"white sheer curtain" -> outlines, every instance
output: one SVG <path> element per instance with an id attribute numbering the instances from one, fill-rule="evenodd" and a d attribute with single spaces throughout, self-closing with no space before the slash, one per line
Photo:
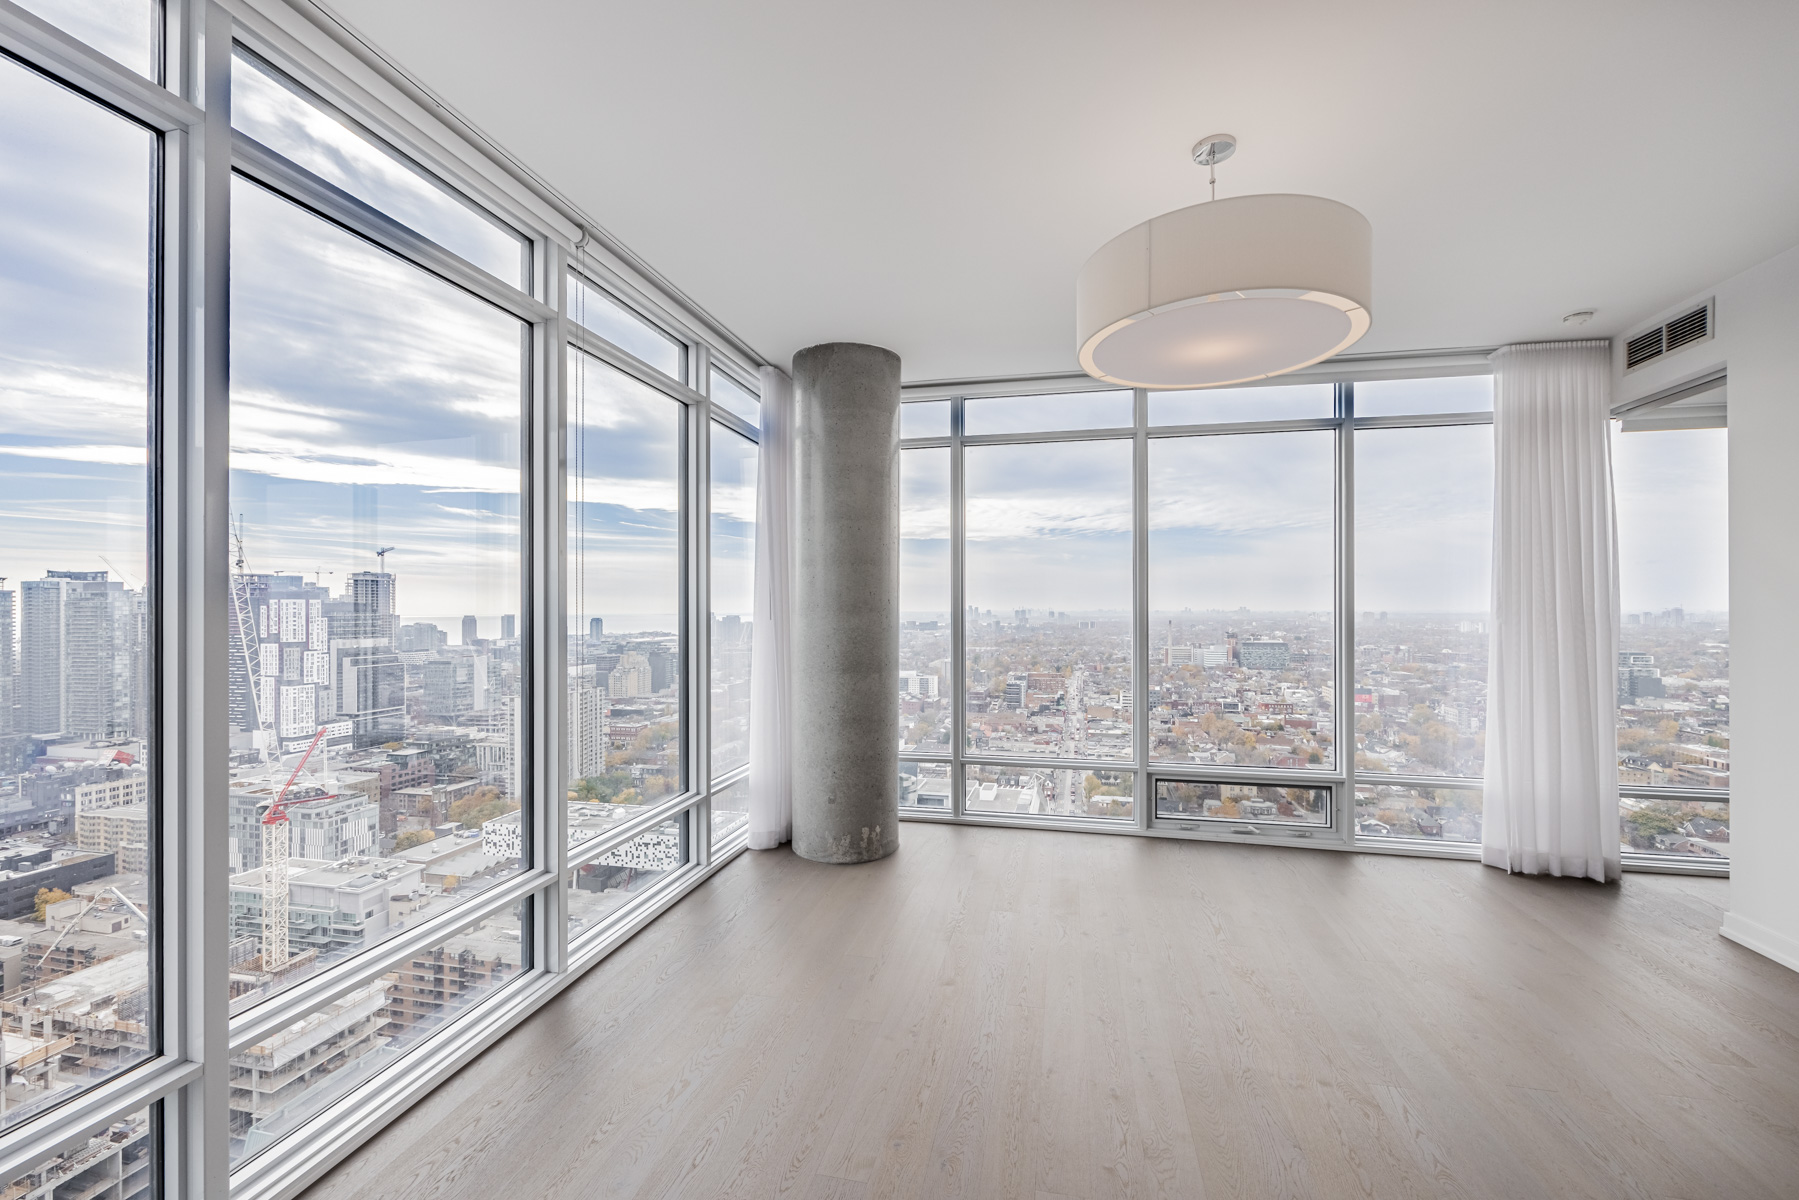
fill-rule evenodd
<path id="1" fill-rule="evenodd" d="M 751 687 L 749 847 L 769 850 L 791 839 L 790 655 L 791 633 L 789 599 L 791 572 L 792 385 L 788 376 L 777 368 L 764 366 L 760 371 L 761 409 L 758 474 Z"/>
<path id="2" fill-rule="evenodd" d="M 1608 342 L 1585 341 L 1506 346 L 1495 353 L 1495 483 L 1493 588 L 1482 861 L 1511 872 L 1616 880 L 1621 868 L 1615 745 L 1618 590 L 1608 422 L 1611 366 Z"/>

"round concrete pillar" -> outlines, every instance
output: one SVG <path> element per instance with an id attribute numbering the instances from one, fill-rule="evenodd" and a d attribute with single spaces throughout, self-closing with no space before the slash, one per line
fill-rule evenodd
<path id="1" fill-rule="evenodd" d="M 858 863 L 885 857 L 898 849 L 898 569 L 900 360 L 887 349 L 852 343 L 828 343 L 799 351 L 793 362 L 794 459 L 793 718 L 793 849 L 801 856 L 824 863 Z"/>

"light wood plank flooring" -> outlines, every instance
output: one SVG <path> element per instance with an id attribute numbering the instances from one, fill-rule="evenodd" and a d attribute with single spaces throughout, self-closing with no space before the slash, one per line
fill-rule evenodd
<path id="1" fill-rule="evenodd" d="M 1468 863 L 911 823 L 895 858 L 858 868 L 812 865 L 785 851 L 744 854 L 314 1186 L 307 1200 L 422 1200 L 427 1197 L 1025 1198 L 1174 1197 L 1623 1197 L 1712 1199 L 1799 1196 L 1799 976 L 1719 937 L 1726 882 L 1630 874 L 1620 886 L 1512 877 Z"/>

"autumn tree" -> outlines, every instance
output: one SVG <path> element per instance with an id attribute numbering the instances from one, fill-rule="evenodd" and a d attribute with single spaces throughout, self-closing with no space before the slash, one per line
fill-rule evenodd
<path id="1" fill-rule="evenodd" d="M 74 898 L 67 892 L 58 888 L 50 888 L 40 887 L 36 893 L 34 901 L 35 919 L 40 922 L 46 921 L 48 907 L 57 903 Z"/>

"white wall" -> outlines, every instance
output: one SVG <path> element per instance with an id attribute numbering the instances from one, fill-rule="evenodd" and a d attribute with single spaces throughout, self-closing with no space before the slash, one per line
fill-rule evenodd
<path id="1" fill-rule="evenodd" d="M 1730 900 L 1723 935 L 1799 971 L 1799 784 L 1794 780 L 1799 744 L 1787 722 L 1799 688 L 1799 483 L 1799 247 L 1793 248 L 1662 314 L 1663 320 L 1712 295 L 1716 298 L 1716 338 L 1619 381 L 1618 399 L 1651 394 L 1701 375 L 1721 363 L 1728 369 L 1729 442 L 1732 820 Z"/>

